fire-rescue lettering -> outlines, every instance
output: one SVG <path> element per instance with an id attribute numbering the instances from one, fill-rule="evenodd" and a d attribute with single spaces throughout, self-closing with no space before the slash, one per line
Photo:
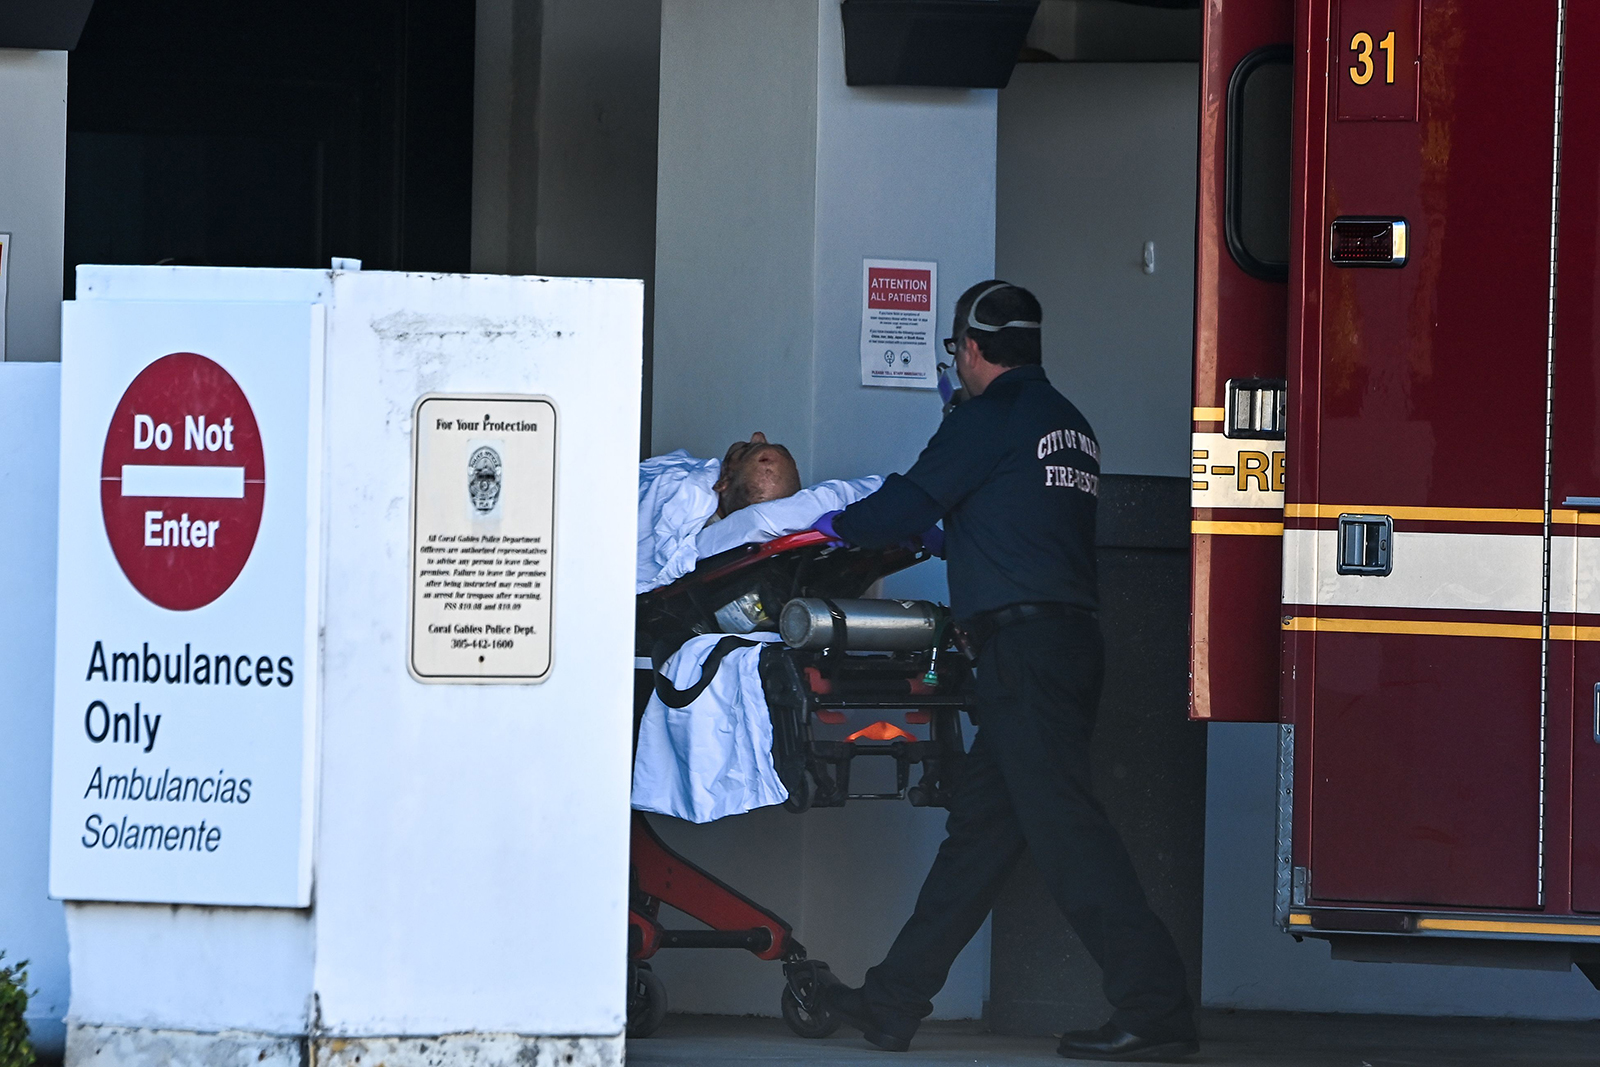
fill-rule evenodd
<path id="1" fill-rule="evenodd" d="M 1046 477 L 1045 482 L 1046 486 L 1060 486 L 1078 489 L 1098 497 L 1099 476 L 1072 467 L 1052 465 L 1045 466 Z"/>
<path id="2" fill-rule="evenodd" d="M 1257 490 L 1263 492 L 1269 492 L 1273 489 L 1269 483 L 1271 462 L 1267 453 L 1256 451 L 1241 451 L 1238 456 L 1237 485 L 1238 491 L 1243 492 L 1250 490 L 1252 480 Z"/>

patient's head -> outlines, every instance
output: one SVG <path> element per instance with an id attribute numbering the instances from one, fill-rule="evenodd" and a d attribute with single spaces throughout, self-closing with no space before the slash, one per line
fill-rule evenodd
<path id="1" fill-rule="evenodd" d="M 763 432 L 755 432 L 748 442 L 737 442 L 730 446 L 722 462 L 720 477 L 714 488 L 719 498 L 718 517 L 723 517 L 749 505 L 790 496 L 800 491 L 801 486 L 796 463 L 785 446 L 768 442 Z"/>

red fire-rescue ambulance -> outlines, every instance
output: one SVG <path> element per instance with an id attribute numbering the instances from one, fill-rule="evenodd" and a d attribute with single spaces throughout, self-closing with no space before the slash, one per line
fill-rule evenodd
<path id="1" fill-rule="evenodd" d="M 1288 933 L 1329 938 L 1343 957 L 1553 965 L 1571 961 L 1600 978 L 1600 163 L 1600 5 L 1548 0 L 1228 0 L 1205 4 L 1192 478 L 1192 717 L 1280 723 L 1277 919 Z"/>

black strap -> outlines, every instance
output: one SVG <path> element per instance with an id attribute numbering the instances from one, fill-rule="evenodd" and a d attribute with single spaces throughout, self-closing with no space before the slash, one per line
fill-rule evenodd
<path id="1" fill-rule="evenodd" d="M 718 641 L 702 664 L 700 678 L 688 688 L 678 689 L 662 675 L 662 668 L 667 660 L 677 649 L 671 647 L 669 642 L 658 642 L 652 649 L 652 661 L 654 668 L 654 687 L 657 695 L 668 708 L 682 709 L 698 698 L 714 679 L 723 659 L 736 648 L 758 646 L 761 642 L 747 640 L 736 636 L 727 636 Z"/>
<path id="2" fill-rule="evenodd" d="M 847 625 L 845 615 L 831 599 L 821 598 L 829 612 L 833 623 L 833 632 L 832 637 L 827 647 L 840 651 L 847 649 Z"/>

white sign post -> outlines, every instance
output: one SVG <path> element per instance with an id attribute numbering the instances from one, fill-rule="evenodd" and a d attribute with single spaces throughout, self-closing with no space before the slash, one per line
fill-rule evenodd
<path id="1" fill-rule="evenodd" d="M 867 259 L 863 261 L 862 319 L 860 341 L 862 385 L 935 388 L 937 376 L 936 328 L 937 290 L 937 263 L 930 262 Z"/>
<path id="2" fill-rule="evenodd" d="M 313 777 L 310 772 L 316 689 L 323 307 L 313 305 L 80 301 L 64 307 L 60 506 L 50 892 L 64 899 L 303 907 L 310 903 Z"/>

